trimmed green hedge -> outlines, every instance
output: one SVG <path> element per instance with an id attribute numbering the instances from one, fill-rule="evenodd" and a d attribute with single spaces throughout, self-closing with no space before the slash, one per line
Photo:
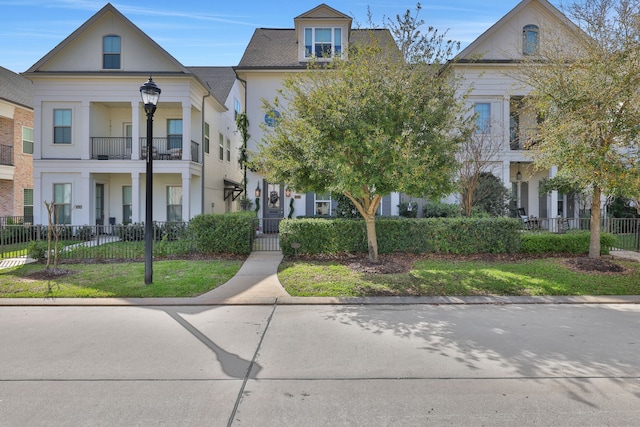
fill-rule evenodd
<path id="1" fill-rule="evenodd" d="M 519 252 L 522 233 L 520 220 L 508 218 L 425 218 L 421 219 L 391 218 L 380 218 L 375 220 L 379 253 L 407 252 L 412 253 L 450 253 L 459 254 Z M 364 220 L 332 219 L 293 219 L 280 222 L 280 245 L 285 255 L 349 252 L 348 253 L 367 252 L 366 228 Z M 295 242 L 301 246 L 296 250 L 290 245 Z"/>
<path id="2" fill-rule="evenodd" d="M 257 218 L 255 212 L 236 212 L 238 213 L 216 214 L 209 214 L 199 215 L 195 217 L 190 221 L 187 233 L 187 238 L 193 241 L 194 247 L 199 251 L 206 253 L 218 253 L 249 254 L 252 248 L 252 244 L 255 238 L 255 231 Z"/>
<path id="3" fill-rule="evenodd" d="M 547 233 L 543 232 L 537 233 L 525 233 L 522 237 L 522 241 L 521 252 L 525 253 L 540 254 L 566 253 L 573 254 L 587 254 L 589 251 L 590 235 L 590 231 L 570 231 L 563 234 Z M 607 233 L 601 233 L 601 254 L 605 254 L 609 253 L 609 249 L 615 245 L 616 240 L 614 235 Z"/>

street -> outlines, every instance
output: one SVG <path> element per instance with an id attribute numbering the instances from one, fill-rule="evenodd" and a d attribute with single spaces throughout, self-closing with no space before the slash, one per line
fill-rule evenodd
<path id="1" fill-rule="evenodd" d="M 504 305 L 303 305 L 136 307 L 0 307 L 0 426 L 156 425 L 205 426 L 465 425 L 638 425 L 640 421 L 640 304 L 548 304 Z"/>

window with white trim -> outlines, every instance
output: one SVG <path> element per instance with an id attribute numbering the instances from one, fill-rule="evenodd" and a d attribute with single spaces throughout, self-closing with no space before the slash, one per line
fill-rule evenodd
<path id="1" fill-rule="evenodd" d="M 182 222 L 182 186 L 167 186 L 167 222 Z"/>
<path id="2" fill-rule="evenodd" d="M 122 203 L 123 210 L 122 224 L 130 224 L 132 221 L 132 186 L 123 186 L 122 191 L 123 205 Z"/>
<path id="3" fill-rule="evenodd" d="M 219 160 L 224 160 L 224 137 L 222 133 L 220 133 L 219 136 Z"/>
<path id="4" fill-rule="evenodd" d="M 33 189 L 27 188 L 23 188 L 23 211 L 24 223 L 33 223 Z"/>
<path id="5" fill-rule="evenodd" d="M 71 210 L 72 194 L 71 192 L 72 188 L 70 183 L 65 183 L 63 184 L 54 184 L 53 188 L 54 194 L 54 209 L 53 216 L 54 224 L 71 224 Z"/>
<path id="6" fill-rule="evenodd" d="M 531 24 L 523 26 L 523 55 L 527 56 L 534 55 L 538 54 L 539 38 L 539 27 L 536 25 Z"/>
<path id="7" fill-rule="evenodd" d="M 72 140 L 71 137 L 72 115 L 72 109 L 53 109 L 54 119 L 54 133 L 53 144 L 71 144 Z"/>
<path id="8" fill-rule="evenodd" d="M 490 103 L 475 103 L 474 108 L 476 119 L 476 133 L 490 133 L 491 129 L 491 107 Z"/>
<path id="9" fill-rule="evenodd" d="M 210 147 L 210 128 L 209 124 L 205 122 L 204 129 L 204 152 L 209 155 Z"/>
<path id="10" fill-rule="evenodd" d="M 312 28 L 304 28 L 305 57 L 329 58 L 340 55 L 342 52 L 342 28 Z"/>
<path id="11" fill-rule="evenodd" d="M 229 162 L 230 162 L 231 158 L 231 143 L 229 138 L 227 138 L 226 141 L 226 145 L 225 149 L 226 155 L 226 161 Z"/>
<path id="12" fill-rule="evenodd" d="M 315 193 L 315 214 L 318 215 L 327 216 L 331 215 L 331 197 L 330 193 Z"/>
<path id="13" fill-rule="evenodd" d="M 121 69 L 121 37 L 116 35 L 108 35 L 103 38 L 103 69 Z"/>
<path id="14" fill-rule="evenodd" d="M 23 154 L 33 154 L 34 146 L 34 137 L 33 128 L 22 126 L 22 150 Z"/>

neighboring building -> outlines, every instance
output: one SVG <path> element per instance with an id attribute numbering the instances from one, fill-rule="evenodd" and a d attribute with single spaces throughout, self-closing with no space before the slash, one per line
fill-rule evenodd
<path id="1" fill-rule="evenodd" d="M 244 100 L 243 87 L 233 79 L 232 68 L 185 67 L 145 34 L 112 5 L 108 4 L 23 74 L 33 82 L 34 94 L 34 221 L 40 223 L 48 222 L 44 201 L 55 202 L 57 222 L 77 225 L 142 222 L 145 216 L 146 142 L 146 120 L 139 89 L 151 75 L 162 91 L 154 117 L 153 140 L 153 217 L 156 221 L 188 220 L 201 213 L 222 212 L 239 209 L 239 203 L 233 201 L 242 178 L 237 162 L 239 142 L 234 120 L 234 102 Z"/>
<path id="2" fill-rule="evenodd" d="M 30 81 L 0 66 L 0 217 L 24 217 L 26 222 L 33 222 L 33 178 L 32 155 L 34 149 L 33 122 L 32 85 Z"/>
<path id="3" fill-rule="evenodd" d="M 333 55 L 347 52 L 349 45 L 364 40 L 372 30 L 352 29 L 352 18 L 322 3 L 313 9 L 294 18 L 294 28 L 282 29 L 260 28 L 255 31 L 236 69 L 239 78 L 246 83 L 246 110 L 249 121 L 251 138 L 248 144 L 249 151 L 256 150 L 264 135 L 263 126 L 273 126 L 272 115 L 266 114 L 262 107 L 262 100 L 274 100 L 287 74 L 304 71 L 313 56 L 317 56 L 319 61 L 331 59 Z M 261 188 L 260 215 L 265 218 L 274 218 L 288 216 L 290 209 L 290 200 L 286 195 L 286 183 L 268 183 L 261 174 L 249 172 L 247 190 L 252 198 L 256 188 Z M 333 214 L 337 201 L 329 194 L 320 194 L 310 193 L 302 194 L 292 193 L 294 216 L 324 215 Z M 398 215 L 399 194 L 395 193 L 384 198 L 380 207 L 382 215 Z M 375 35 L 384 43 L 393 43 L 393 38 L 388 30 L 373 30 Z"/>
<path id="4" fill-rule="evenodd" d="M 518 79 L 518 66 L 525 57 L 535 56 L 542 43 L 558 40 L 566 40 L 566 47 L 572 43 L 567 28 L 576 29 L 575 25 L 546 0 L 524 0 L 468 46 L 457 57 L 456 68 L 465 81 L 464 89 L 472 87 L 468 101 L 471 111 L 477 114 L 477 127 L 482 137 L 493 138 L 501 147 L 492 172 L 503 181 L 506 187 L 511 189 L 518 208 L 523 208 L 528 215 L 543 218 L 566 218 L 579 217 L 579 202 L 574 194 L 559 194 L 555 191 L 548 195 L 539 195 L 538 188 L 542 180 L 554 176 L 558 168 L 536 172 L 532 166 L 532 160 L 525 147 L 530 140 L 532 132 L 540 119 L 535 112 L 522 108 L 521 101 L 530 89 Z"/>

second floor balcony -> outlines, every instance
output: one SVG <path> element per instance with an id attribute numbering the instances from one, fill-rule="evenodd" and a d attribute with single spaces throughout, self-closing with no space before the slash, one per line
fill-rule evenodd
<path id="1" fill-rule="evenodd" d="M 140 150 L 138 156 L 132 156 L 132 138 L 128 137 L 91 137 L 91 159 L 98 160 L 130 160 L 136 157 L 142 160 L 147 159 L 147 141 L 146 137 L 141 137 L 139 143 Z M 175 161 L 184 160 L 184 156 L 181 137 L 159 137 L 152 140 L 152 159 L 159 160 Z M 201 163 L 200 148 L 200 144 L 192 140 L 190 146 L 191 162 Z"/>
<path id="2" fill-rule="evenodd" d="M 4 145 L 0 145 L 0 165 L 11 166 L 15 165 L 14 164 L 13 151 L 14 146 Z"/>

